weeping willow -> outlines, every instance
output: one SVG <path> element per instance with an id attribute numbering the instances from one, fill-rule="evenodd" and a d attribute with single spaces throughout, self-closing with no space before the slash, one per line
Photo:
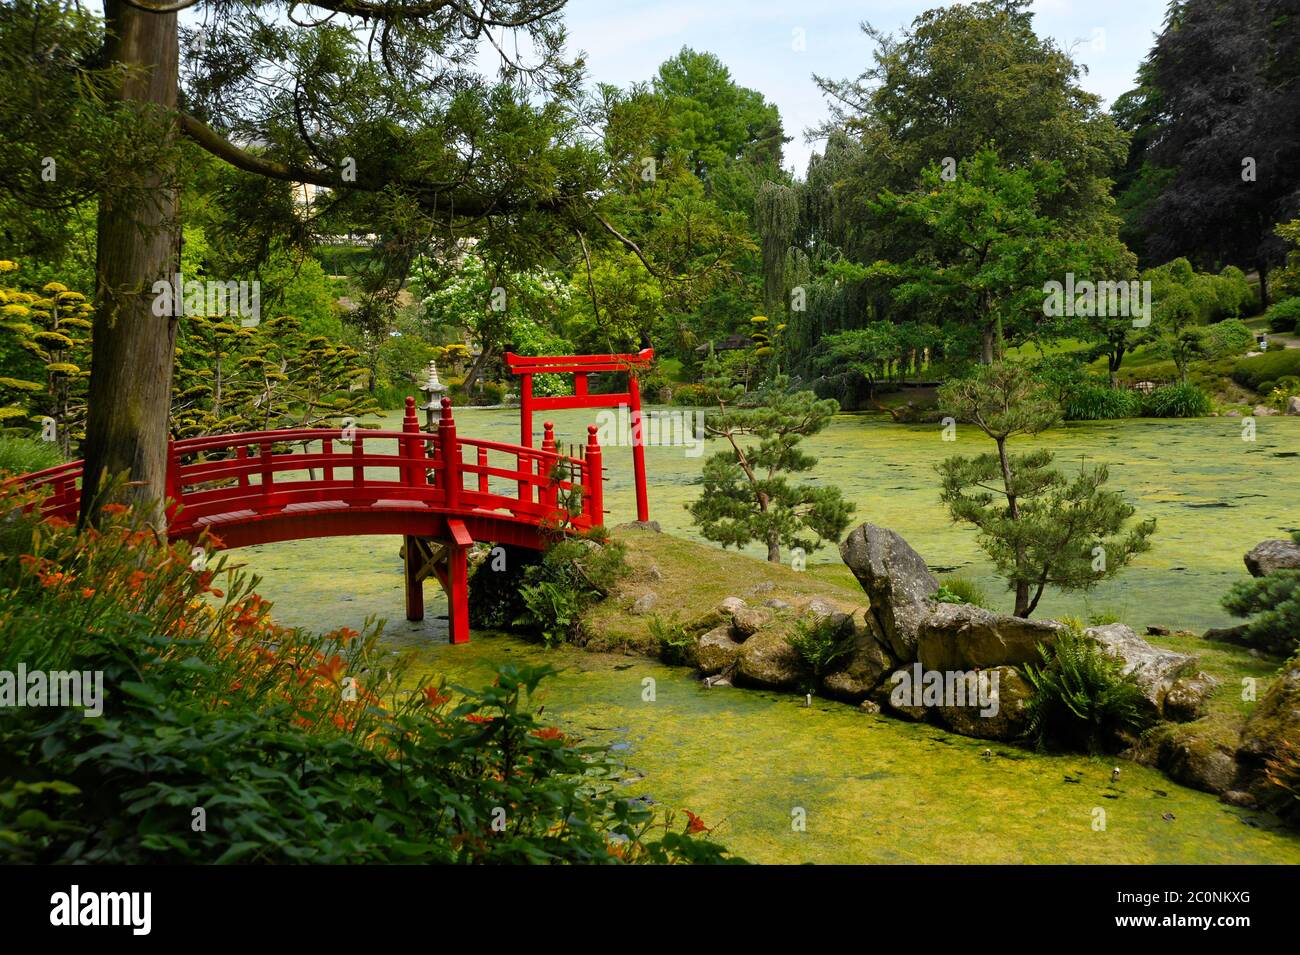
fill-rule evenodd
<path id="1" fill-rule="evenodd" d="M 764 181 L 757 192 L 755 203 L 755 219 L 761 245 L 762 256 L 765 306 L 769 314 L 775 316 L 784 314 L 786 267 L 790 249 L 799 224 L 800 212 L 799 188 Z"/>

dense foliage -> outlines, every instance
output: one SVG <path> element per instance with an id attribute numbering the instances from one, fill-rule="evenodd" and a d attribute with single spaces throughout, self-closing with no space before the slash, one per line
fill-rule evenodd
<path id="1" fill-rule="evenodd" d="M 78 533 L 65 524 L 22 513 L 34 498 L 8 489 L 0 502 L 9 517 L 0 530 L 0 671 L 82 671 L 103 676 L 102 716 L 85 716 L 81 707 L 7 707 L 0 721 L 0 856 L 10 861 L 128 863 L 161 862 L 518 862 L 719 861 L 721 848 L 685 834 L 687 828 L 618 794 L 618 768 L 601 747 L 587 746 L 538 720 L 527 700 L 549 671 L 504 666 L 493 686 L 476 692 L 429 685 L 411 687 L 375 647 L 374 636 L 343 630 L 321 637 L 274 625 L 251 580 L 216 557 L 200 571 L 187 545 L 166 546 L 129 514 L 110 506 L 101 529 Z"/>

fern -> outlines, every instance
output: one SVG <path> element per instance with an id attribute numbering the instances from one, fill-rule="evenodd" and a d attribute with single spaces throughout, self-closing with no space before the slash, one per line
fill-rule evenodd
<path id="1" fill-rule="evenodd" d="M 1123 674 L 1120 662 L 1107 655 L 1075 627 L 1061 634 L 1054 646 L 1039 645 L 1042 666 L 1027 664 L 1021 670 L 1035 692 L 1028 709 L 1027 734 L 1041 750 L 1053 747 L 1085 750 L 1094 753 L 1105 751 L 1120 735 L 1139 732 L 1151 722 L 1152 716 L 1145 697 L 1133 674 Z"/>

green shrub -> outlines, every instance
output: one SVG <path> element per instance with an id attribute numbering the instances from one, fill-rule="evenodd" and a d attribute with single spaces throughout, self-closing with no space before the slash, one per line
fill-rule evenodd
<path id="1" fill-rule="evenodd" d="M 9 472 L 13 474 L 25 474 L 53 467 L 65 462 L 57 443 L 23 437 L 0 437 L 0 472 Z"/>
<path id="2" fill-rule="evenodd" d="M 1039 645 L 1042 666 L 1024 665 L 1022 672 L 1035 691 L 1029 703 L 1027 733 L 1040 749 L 1061 748 L 1096 753 L 1112 749 L 1125 737 L 1139 732 L 1153 721 L 1154 715 L 1133 674 L 1122 675 L 1120 662 L 1106 653 L 1074 627 L 1061 633 L 1053 646 Z"/>
<path id="3" fill-rule="evenodd" d="M 505 862 L 719 861 L 722 849 L 686 836 L 683 827 L 618 794 L 619 769 L 606 749 L 574 743 L 539 721 L 529 702 L 550 668 L 501 667 L 494 685 L 478 693 L 407 683 L 371 634 L 344 630 L 322 637 L 273 624 L 250 579 L 217 560 L 203 572 L 193 570 L 189 543 L 165 546 L 127 511 L 109 509 L 94 535 L 22 511 L 35 498 L 11 489 L 0 493 L 5 548 L 0 551 L 0 669 L 102 673 L 102 714 L 87 717 L 83 707 L 13 707 L 0 721 L 0 862 L 83 864 Z M 495 827 L 502 806 L 508 808 L 508 828 Z M 201 808 L 205 828 L 193 827 Z"/>
<path id="4" fill-rule="evenodd" d="M 1300 349 L 1281 349 L 1237 361 L 1230 376 L 1239 384 L 1257 391 L 1263 382 L 1274 382 L 1286 376 L 1300 376 Z"/>
<path id="5" fill-rule="evenodd" d="M 802 620 L 798 621 L 794 633 L 787 639 L 801 660 L 805 673 L 804 690 L 811 693 L 823 677 L 832 670 L 837 663 L 853 651 L 853 634 L 839 635 L 836 620 L 828 615 L 812 623 Z"/>
<path id="6" fill-rule="evenodd" d="M 525 584 L 519 590 L 525 609 L 512 623 L 516 625 L 535 629 L 548 647 L 568 642 L 578 624 L 584 603 L 582 591 L 565 583 L 542 579 L 533 584 Z"/>
<path id="7" fill-rule="evenodd" d="M 1277 301 L 1266 310 L 1265 315 L 1270 331 L 1285 334 L 1295 332 L 1300 321 L 1300 296 Z"/>
<path id="8" fill-rule="evenodd" d="M 677 406 L 684 406 L 697 407 L 709 404 L 712 397 L 704 384 L 682 384 L 672 388 L 671 404 Z"/>
<path id="9" fill-rule="evenodd" d="M 974 582 L 963 578 L 951 577 L 943 580 L 939 589 L 930 599 L 943 603 L 968 604 L 989 609 L 989 603 L 986 593 Z"/>
<path id="10" fill-rule="evenodd" d="M 1200 417 L 1209 414 L 1211 407 L 1209 396 L 1194 384 L 1187 383 L 1164 386 L 1155 389 L 1142 400 L 1142 409 L 1144 416 L 1162 418 L 1185 418 Z"/>
<path id="11" fill-rule="evenodd" d="M 522 610 L 509 623 L 539 636 L 549 646 L 568 641 L 575 635 L 581 612 L 592 603 L 605 597 L 617 580 L 627 572 L 625 544 L 612 540 L 602 541 L 606 536 L 603 528 L 597 528 L 587 537 L 566 538 L 552 544 L 539 561 L 523 567 L 519 588 Z"/>
<path id="12" fill-rule="evenodd" d="M 669 665 L 691 665 L 691 650 L 695 643 L 694 636 L 674 618 L 666 622 L 656 615 L 650 620 L 649 631 L 657 643 L 660 660 Z"/>
<path id="13" fill-rule="evenodd" d="M 1088 617 L 1088 625 L 1091 627 L 1100 627 L 1122 622 L 1119 614 L 1109 610 L 1103 610 L 1090 613 Z"/>
<path id="14" fill-rule="evenodd" d="M 1139 393 L 1123 389 L 1112 388 L 1106 383 L 1095 380 L 1084 380 L 1066 395 L 1062 407 L 1067 420 L 1107 420 L 1139 416 L 1142 411 L 1142 400 Z"/>
<path id="15" fill-rule="evenodd" d="M 1239 618 L 1252 617 L 1246 625 L 1245 634 L 1247 641 L 1265 651 L 1281 655 L 1289 655 L 1300 648 L 1300 570 L 1278 570 L 1263 577 L 1240 581 L 1233 586 L 1220 602 L 1228 612 Z M 1300 544 L 1300 531 L 1291 533 L 1293 540 Z"/>
<path id="16" fill-rule="evenodd" d="M 1253 349 L 1256 343 L 1255 333 L 1239 319 L 1228 319 L 1208 327 L 1205 338 L 1207 354 L 1211 357 L 1237 357 Z"/>

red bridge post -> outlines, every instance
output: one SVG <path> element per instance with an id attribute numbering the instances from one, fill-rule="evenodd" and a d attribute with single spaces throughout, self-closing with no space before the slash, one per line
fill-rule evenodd
<path id="1" fill-rule="evenodd" d="M 444 506 L 451 508 L 458 506 L 462 480 L 461 473 L 461 450 L 456 435 L 456 427 L 452 410 L 452 400 L 445 396 L 441 401 L 441 414 L 439 424 L 439 434 L 440 466 L 439 482 L 442 486 L 444 495 Z"/>
<path id="2" fill-rule="evenodd" d="M 557 491 L 552 479 L 552 473 L 555 468 L 555 460 L 548 457 L 540 457 L 537 462 L 537 473 L 544 483 L 540 486 L 538 499 L 540 504 L 546 507 L 555 507 L 557 502 Z M 544 425 L 544 435 L 541 450 L 545 453 L 555 454 L 556 450 L 554 434 L 554 424 L 548 420 Z"/>
<path id="3" fill-rule="evenodd" d="M 403 433 L 411 436 L 402 438 L 401 449 L 402 457 L 409 460 L 402 467 L 403 483 L 409 486 L 417 486 L 426 484 L 425 468 L 413 459 L 424 457 L 423 448 L 424 441 L 420 429 L 414 398 L 409 396 L 405 400 L 405 412 L 403 420 Z"/>

